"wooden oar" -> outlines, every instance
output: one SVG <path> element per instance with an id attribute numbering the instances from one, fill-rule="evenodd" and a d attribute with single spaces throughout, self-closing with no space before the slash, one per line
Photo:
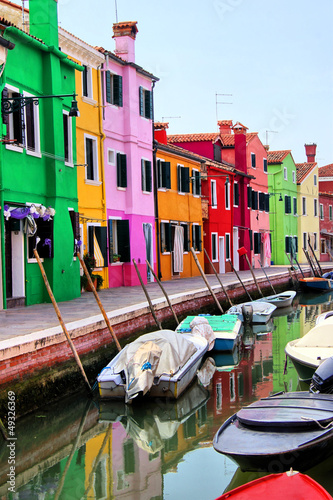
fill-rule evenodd
<path id="1" fill-rule="evenodd" d="M 222 307 L 217 298 L 208 281 L 206 277 L 198 259 L 196 255 L 193 247 L 191 247 L 191 252 L 195 261 L 196 264 L 201 274 L 201 275 L 205 282 L 207 287 L 209 290 L 217 306 L 223 315 L 224 312 Z"/>
<path id="2" fill-rule="evenodd" d="M 133 257 L 132 261 L 134 265 L 136 271 L 140 282 L 146 297 L 152 314 L 156 323 L 156 324 L 160 330 L 162 330 L 162 326 L 157 317 L 152 303 L 147 290 L 144 284 L 140 273 L 135 260 Z"/>
<path id="3" fill-rule="evenodd" d="M 90 393 L 92 393 L 92 389 L 90 385 L 87 377 L 81 362 L 79 356 L 67 330 L 65 323 L 64 323 L 59 309 L 50 286 L 41 261 L 38 253 L 36 249 L 33 249 L 33 252 L 38 263 L 44 282 L 53 305 L 57 315 L 62 328 L 65 335 L 81 372 L 85 382 L 88 388 Z"/>
<path id="4" fill-rule="evenodd" d="M 178 325 L 179 325 L 179 321 L 168 296 L 166 291 L 154 271 L 148 260 L 146 260 L 146 264 L 147 264 L 154 277 L 156 281 L 160 287 L 166 299 L 173 314 L 175 320 Z"/>
<path id="5" fill-rule="evenodd" d="M 87 278 L 89 284 L 94 295 L 99 306 L 103 316 L 106 324 L 111 334 L 119 352 L 122 350 L 120 349 L 122 349 L 111 325 L 109 319 L 103 306 L 100 300 L 90 275 L 84 261 L 81 256 L 80 252 L 77 252 L 77 256 L 79 259 L 80 263 Z"/>
<path id="6" fill-rule="evenodd" d="M 207 258 L 212 268 L 214 273 L 220 284 L 223 291 L 227 298 L 230 305 L 230 306 L 234 306 L 233 305 L 227 292 L 222 282 L 219 277 L 213 264 L 205 248 L 204 247 L 204 251 Z"/>

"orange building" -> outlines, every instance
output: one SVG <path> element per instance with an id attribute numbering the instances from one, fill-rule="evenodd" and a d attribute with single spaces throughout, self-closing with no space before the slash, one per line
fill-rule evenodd
<path id="1" fill-rule="evenodd" d="M 201 266 L 204 267 L 203 248 L 203 235 L 201 185 L 201 178 L 205 163 L 204 159 L 179 147 L 167 144 L 166 131 L 168 124 L 155 123 L 155 145 L 156 201 L 157 265 L 158 276 L 163 280 L 169 280 L 173 278 L 197 276 L 200 272 L 191 252 L 192 247 Z"/>

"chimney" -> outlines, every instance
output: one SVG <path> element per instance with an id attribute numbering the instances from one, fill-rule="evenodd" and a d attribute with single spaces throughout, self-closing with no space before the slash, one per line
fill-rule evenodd
<path id="1" fill-rule="evenodd" d="M 57 0 L 29 0 L 29 14 L 30 34 L 42 40 L 46 45 L 58 48 L 59 45 L 58 40 L 58 5 Z"/>
<path id="2" fill-rule="evenodd" d="M 113 23 L 113 30 L 115 41 L 116 46 L 115 50 L 115 54 L 125 60 L 125 61 L 135 63 L 135 43 L 136 35 L 138 31 L 137 26 L 137 22 L 123 22 L 121 23 Z"/>
<path id="3" fill-rule="evenodd" d="M 219 131 L 220 129 L 220 134 L 231 134 L 231 131 L 233 124 L 232 120 L 221 120 L 223 121 L 218 121 Z"/>
<path id="4" fill-rule="evenodd" d="M 160 143 L 163 144 L 167 145 L 167 135 L 166 131 L 168 128 L 168 123 L 156 122 L 154 124 L 154 139 Z"/>
<path id="5" fill-rule="evenodd" d="M 233 127 L 235 142 L 235 168 L 247 174 L 246 150 L 246 134 L 247 128 L 238 121 Z"/>
<path id="6" fill-rule="evenodd" d="M 310 163 L 314 163 L 315 161 L 316 151 L 317 145 L 313 143 L 314 144 L 305 144 L 305 150 L 307 158 L 307 162 Z"/>

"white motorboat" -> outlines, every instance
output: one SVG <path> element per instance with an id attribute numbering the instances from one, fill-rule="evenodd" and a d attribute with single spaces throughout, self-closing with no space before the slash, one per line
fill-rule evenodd
<path id="1" fill-rule="evenodd" d="M 237 314 L 239 319 L 244 323 L 254 324 L 267 323 L 271 317 L 272 313 L 276 310 L 276 306 L 270 303 L 266 302 L 253 301 L 251 302 L 247 302 L 240 304 L 234 305 L 228 309 L 227 314 Z"/>

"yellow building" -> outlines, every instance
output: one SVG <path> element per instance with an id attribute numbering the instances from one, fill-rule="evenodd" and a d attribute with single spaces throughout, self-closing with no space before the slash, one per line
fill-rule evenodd
<path id="1" fill-rule="evenodd" d="M 77 76 L 76 87 L 78 106 L 80 115 L 76 120 L 76 131 L 79 213 L 80 217 L 80 231 L 82 244 L 81 249 L 82 254 L 86 253 L 93 254 L 96 260 L 96 268 L 93 272 L 102 276 L 104 280 L 103 289 L 108 287 L 107 231 L 104 186 L 103 119 L 103 109 L 101 105 L 101 66 L 104 61 L 104 55 L 93 47 L 59 27 L 59 39 L 61 50 L 78 63 L 84 67 L 84 71 Z M 68 151 L 68 160 L 70 164 L 72 151 Z"/>
<path id="2" fill-rule="evenodd" d="M 319 222 L 319 201 L 318 178 L 318 166 L 316 162 L 296 163 L 297 173 L 297 179 L 298 221 L 298 255 L 299 263 L 308 264 L 303 248 L 309 252 L 310 257 L 314 260 L 313 255 L 309 246 L 309 241 L 319 262 L 320 257 L 320 252 L 319 239 L 320 235 Z"/>
<path id="3" fill-rule="evenodd" d="M 191 247 L 193 247 L 201 267 L 204 268 L 203 247 L 203 234 L 201 192 L 201 166 L 205 161 L 198 156 L 174 145 L 167 145 L 166 132 L 167 124 L 155 123 L 156 156 L 157 222 L 156 226 L 157 238 L 157 261 L 158 273 L 162 280 L 169 280 L 173 278 L 197 276 L 200 272 L 191 253 Z"/>

